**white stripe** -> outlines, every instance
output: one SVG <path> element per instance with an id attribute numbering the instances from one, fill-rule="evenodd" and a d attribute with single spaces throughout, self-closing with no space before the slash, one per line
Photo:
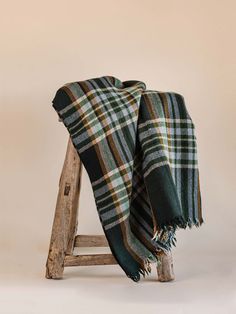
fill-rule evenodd
<path id="1" fill-rule="evenodd" d="M 89 118 L 90 115 L 94 115 L 95 114 L 94 109 L 90 103 L 89 99 L 86 103 L 87 104 L 91 106 L 86 110 L 83 110 L 83 106 L 86 104 L 79 106 L 78 110 L 81 111 L 81 115 L 84 115 L 84 117 L 81 117 L 78 122 L 74 126 L 70 128 L 71 132 L 74 129 L 85 120 L 89 120 L 88 121 L 87 123 L 83 123 L 81 127 L 78 129 L 76 129 L 76 132 L 78 132 L 82 129 L 87 125 L 91 125 L 94 121 L 99 119 L 97 118 L 102 118 L 103 116 L 106 118 L 110 118 L 107 114 L 108 111 L 104 111 L 100 114 L 95 116 L 93 119 Z M 136 98 L 134 98 L 129 102 L 130 108 L 129 106 L 130 111 L 125 112 L 125 115 L 122 109 L 120 112 L 123 112 L 124 116 L 135 113 L 135 112 L 138 107 Z M 100 102 L 95 103 L 96 107 L 96 111 L 97 110 L 104 107 L 104 106 L 108 104 L 110 105 L 114 102 L 117 102 L 117 98 L 113 101 L 109 101 L 109 100 L 104 103 Z M 119 103 L 119 108 L 120 108 L 124 107 L 127 111 L 127 103 L 125 104 Z M 111 114 L 113 114 L 118 115 L 113 111 L 115 110 L 110 110 Z M 125 97 L 121 97 L 120 101 L 125 99 Z M 132 103 L 135 101 L 134 105 Z M 114 122 L 114 119 L 113 121 L 110 122 Z M 74 122 L 73 120 L 71 123 Z M 92 110 L 91 111 L 91 112 L 88 111 Z"/>
<path id="2" fill-rule="evenodd" d="M 196 147 L 183 146 L 177 146 L 167 145 L 163 143 L 162 145 L 162 143 L 154 146 L 159 147 L 159 146 L 164 147 L 168 149 L 169 148 L 174 149 L 178 148 L 176 149 L 191 149 L 196 150 Z M 148 140 L 144 140 L 142 144 L 143 145 L 145 145 L 150 142 L 157 139 L 154 138 L 152 138 Z"/>
<path id="3" fill-rule="evenodd" d="M 197 163 L 193 165 L 185 164 L 174 164 L 170 163 L 167 161 L 164 161 L 157 163 L 153 165 L 144 173 L 144 177 L 145 177 L 150 174 L 153 170 L 164 165 L 168 165 L 172 168 L 182 168 L 197 169 L 198 167 Z"/>
<path id="4" fill-rule="evenodd" d="M 123 216 L 117 220 L 105 226 L 104 229 L 106 230 L 110 229 L 118 224 L 123 221 L 124 221 L 129 217 L 130 213 L 127 213 L 127 214 Z"/>
<path id="5" fill-rule="evenodd" d="M 192 120 L 188 119 L 171 118 L 167 118 L 163 117 L 164 118 L 157 118 L 149 120 L 143 123 L 139 124 L 139 128 L 141 128 L 150 124 L 155 123 L 162 122 L 179 123 L 187 123 L 191 125 L 193 125 L 193 124 Z"/>
<path id="6" fill-rule="evenodd" d="M 101 140 L 105 138 L 109 135 L 113 133 L 118 130 L 120 130 L 123 126 L 127 126 L 134 123 L 137 118 L 136 116 L 135 119 L 131 120 L 128 120 L 121 124 L 117 126 L 103 134 L 98 137 L 97 137 L 92 141 L 91 141 L 86 145 L 85 145 L 79 149 L 80 154 L 81 153 L 86 150 L 90 147 L 96 145 L 94 144 L 98 144 Z M 84 141 L 88 139 L 84 139 L 84 140 L 80 142 L 78 140 L 80 139 L 81 135 L 78 136 L 74 138 L 73 139 L 74 144 L 76 145 L 79 143 L 81 144 Z M 97 135 L 95 134 L 97 133 L 93 133 L 93 136 Z"/>
<path id="7" fill-rule="evenodd" d="M 99 115 L 95 115 L 93 119 L 89 120 L 86 122 L 79 128 L 74 131 L 72 130 L 82 122 L 82 120 L 78 119 L 79 121 L 76 125 L 76 126 L 69 128 L 71 132 L 72 135 L 75 135 L 85 128 L 87 132 L 87 130 L 91 130 L 91 128 L 96 128 L 96 126 L 99 126 L 100 129 L 103 129 L 106 125 L 106 127 L 118 122 L 118 119 L 115 120 L 114 117 L 111 121 L 110 118 L 107 114 L 107 112 L 103 112 Z M 122 112 L 123 114 L 122 118 L 126 118 L 127 116 L 131 115 L 132 118 L 137 118 L 137 114 L 134 109 L 133 111 L 130 111 Z M 101 123 L 98 118 L 102 118 L 103 120 Z M 92 126 L 93 122 L 97 122 L 94 125 L 93 124 Z M 91 113 L 94 114 L 94 111 Z M 109 119 L 110 121 L 110 123 L 108 123 L 109 121 Z M 117 114 L 112 114 L 115 115 Z M 134 114 L 135 112 L 135 116 Z"/>
<path id="8" fill-rule="evenodd" d="M 97 92 L 101 91 L 105 91 L 110 90 L 116 92 L 118 91 L 114 88 L 110 87 L 105 87 L 107 88 L 97 88 L 93 90 L 91 90 L 82 96 L 78 98 L 73 102 L 65 108 L 59 111 L 61 115 L 65 113 L 77 104 L 81 102 L 87 98 L 89 96 L 94 94 L 95 96 Z M 134 95 L 133 94 L 137 93 L 136 92 L 141 88 L 133 87 L 128 90 L 130 91 L 125 90 L 121 90 L 121 92 L 125 93 L 128 94 L 126 93 Z M 135 92 L 132 94 L 132 91 L 132 90 Z M 126 97 L 128 96 L 124 96 L 124 98 Z M 86 103 L 83 105 L 82 105 L 83 107 Z M 88 101 L 90 101 L 89 99 Z"/>
<path id="9" fill-rule="evenodd" d="M 92 186 L 95 186 L 103 181 L 104 181 L 109 177 L 111 177 L 122 170 L 127 169 L 133 164 L 133 161 L 131 161 L 127 163 L 122 165 L 119 167 L 107 173 L 102 177 L 97 180 L 92 182 Z"/>
<path id="10" fill-rule="evenodd" d="M 127 185 L 122 184 L 122 187 L 118 189 L 116 188 L 114 192 L 111 193 L 111 191 L 106 191 L 104 194 L 108 192 L 109 192 L 109 195 L 100 199 L 97 199 L 97 203 L 100 203 L 104 201 L 109 198 L 110 198 L 114 195 L 117 194 L 123 190 L 125 190 L 130 187 L 132 186 L 131 182 L 130 184 L 125 184 Z"/>
<path id="11" fill-rule="evenodd" d="M 180 136 L 182 135 L 177 135 L 180 137 L 174 138 L 173 137 L 173 136 L 168 137 L 167 135 L 163 134 L 157 134 L 159 133 L 154 134 L 154 133 L 150 135 L 150 133 L 146 131 L 142 132 L 140 136 L 141 140 L 141 141 L 146 138 L 155 136 L 156 138 L 160 138 L 166 140 L 176 141 L 180 141 L 184 140 L 182 141 L 192 142 L 190 141 L 195 142 L 196 140 L 196 139 L 195 135 L 190 135 L 188 136 L 192 138 L 184 138 Z"/>
<path id="12" fill-rule="evenodd" d="M 98 208 L 99 212 L 111 206 L 112 205 L 118 204 L 122 204 L 122 202 L 121 201 L 125 199 L 127 199 L 126 204 L 129 199 L 128 196 L 128 194 L 124 195 L 123 197 L 119 197 L 116 201 L 113 201 L 113 202 L 109 204 L 99 208 L 99 210 Z M 111 212 L 109 211 L 114 211 L 114 208 L 111 209 L 105 213 L 102 213 L 102 215 L 106 215 L 104 214 Z"/>

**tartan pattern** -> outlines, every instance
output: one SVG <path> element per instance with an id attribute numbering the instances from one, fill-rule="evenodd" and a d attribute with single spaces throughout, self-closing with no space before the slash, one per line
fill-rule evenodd
<path id="1" fill-rule="evenodd" d="M 169 250 L 176 240 L 175 235 L 177 227 L 183 228 L 201 225 L 203 221 L 202 214 L 195 127 L 186 107 L 183 96 L 174 92 L 163 92 L 147 90 L 144 82 L 132 80 L 122 82 L 114 76 L 104 76 L 81 81 L 68 83 L 59 88 L 53 100 L 53 106 L 70 134 L 73 143 L 84 166 L 88 173 L 92 186 L 99 217 L 112 252 L 114 256 L 129 278 L 135 281 L 140 280 L 140 274 L 144 275 L 150 273 L 150 263 L 157 261 L 157 252 L 161 250 Z"/>

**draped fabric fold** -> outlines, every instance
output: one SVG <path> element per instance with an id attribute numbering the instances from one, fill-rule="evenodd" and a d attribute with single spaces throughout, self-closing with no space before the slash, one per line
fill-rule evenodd
<path id="1" fill-rule="evenodd" d="M 144 276 L 151 272 L 150 264 L 158 261 L 158 252 L 170 250 L 176 241 L 176 229 L 197 226 L 203 223 L 195 127 L 187 109 L 183 96 L 175 92 L 164 92 L 147 89 L 144 82 L 136 80 L 122 81 L 113 76 L 104 76 L 65 84 L 58 89 L 52 102 L 53 106 L 68 132 L 90 179 L 100 221 L 111 250 L 118 263 L 129 278 L 136 282 L 140 280 L 140 275 Z"/>

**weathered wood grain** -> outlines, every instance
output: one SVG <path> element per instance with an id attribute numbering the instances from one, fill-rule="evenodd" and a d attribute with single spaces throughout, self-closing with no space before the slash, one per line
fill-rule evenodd
<path id="1" fill-rule="evenodd" d="M 173 267 L 173 260 L 171 252 L 170 252 L 166 254 L 163 252 L 158 254 L 160 262 L 161 263 L 157 265 L 157 269 L 158 279 L 160 282 L 166 282 L 174 280 L 175 278 Z"/>
<path id="2" fill-rule="evenodd" d="M 108 247 L 109 245 L 107 241 L 105 236 L 103 235 L 77 235 L 75 239 L 74 246 L 77 247 Z"/>
<path id="3" fill-rule="evenodd" d="M 46 264 L 46 278 L 60 278 L 63 276 L 64 262 L 65 254 L 72 253 L 73 249 L 74 238 L 76 233 L 77 221 L 77 210 L 80 191 L 81 167 L 81 162 L 71 140 L 69 138 L 66 154 L 62 171 L 59 182 L 59 188 L 56 205 L 49 249 L 49 252 Z"/>
<path id="4" fill-rule="evenodd" d="M 117 262 L 112 254 L 86 254 L 88 255 L 83 254 L 85 255 L 70 256 L 66 256 L 64 266 L 83 266 L 102 265 L 110 265 L 117 264 Z"/>

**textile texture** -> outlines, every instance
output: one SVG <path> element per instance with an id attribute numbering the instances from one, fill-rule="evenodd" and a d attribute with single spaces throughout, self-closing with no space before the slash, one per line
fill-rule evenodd
<path id="1" fill-rule="evenodd" d="M 91 183 L 99 218 L 112 253 L 120 266 L 129 278 L 136 282 L 151 272 L 151 263 L 158 262 L 158 253 L 169 251 L 176 242 L 176 229 L 181 228 L 199 226 L 203 223 L 196 139 L 195 126 L 186 107 L 184 98 L 180 93 L 148 90 L 144 82 L 137 80 L 122 81 L 112 75 L 104 76 L 65 84 L 57 90 L 52 103 L 60 119 L 68 131 L 74 146 L 88 174 Z"/>

